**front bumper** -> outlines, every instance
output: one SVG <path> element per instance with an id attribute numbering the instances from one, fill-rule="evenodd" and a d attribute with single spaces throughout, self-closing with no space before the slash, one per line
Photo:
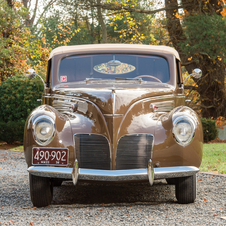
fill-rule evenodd
<path id="1" fill-rule="evenodd" d="M 66 179 L 72 179 L 74 184 L 76 184 L 78 180 L 101 181 L 131 181 L 148 180 L 152 186 L 154 179 L 163 179 L 170 178 L 185 177 L 194 175 L 200 170 L 196 167 L 192 166 L 185 166 L 165 167 L 153 168 L 152 162 L 150 161 L 147 168 L 141 169 L 115 170 L 104 170 L 88 169 L 78 168 L 76 160 L 73 168 L 56 167 L 40 166 L 32 166 L 28 168 L 28 172 L 33 175 L 37 176 L 53 178 Z"/>

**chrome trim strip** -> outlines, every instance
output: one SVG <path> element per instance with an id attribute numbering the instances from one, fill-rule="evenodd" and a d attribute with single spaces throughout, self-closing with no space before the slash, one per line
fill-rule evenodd
<path id="1" fill-rule="evenodd" d="M 77 159 L 76 159 L 73 166 L 72 175 L 73 184 L 76 185 L 77 184 L 79 172 L 78 163 Z"/>
<path id="2" fill-rule="evenodd" d="M 154 178 L 157 179 L 173 178 L 182 177 L 190 176 L 194 175 L 199 172 L 199 169 L 197 167 L 191 166 L 177 166 L 175 167 L 164 167 L 154 168 Z"/>
<path id="3" fill-rule="evenodd" d="M 112 121 L 112 130 L 113 128 L 112 140 L 110 148 L 111 152 L 111 160 L 114 160 L 113 159 L 113 153 L 115 153 L 117 146 L 115 147 L 114 143 L 115 145 L 115 119 L 113 116 Z M 112 97 L 112 113 L 114 116 L 115 112 L 115 100 L 116 96 L 115 95 L 115 90 L 113 85 L 112 94 L 111 93 Z M 114 169 L 113 162 L 113 161 L 111 161 L 111 169 Z M 109 130 L 109 127 L 108 128 Z"/>
<path id="4" fill-rule="evenodd" d="M 106 117 L 120 117 L 124 116 L 124 114 L 102 114 Z"/>
<path id="5" fill-rule="evenodd" d="M 57 178 L 68 179 L 72 179 L 72 172 L 73 168 L 57 167 L 39 166 L 30 166 L 27 171 L 33 175 L 37 176 L 46 177 Z"/>
<path id="6" fill-rule="evenodd" d="M 151 158 L 148 163 L 148 177 L 150 185 L 153 185 L 154 181 L 154 169 L 153 164 Z"/>
<path id="7" fill-rule="evenodd" d="M 104 181 L 123 181 L 142 180 L 148 180 L 147 169 L 140 169 L 120 170 L 97 170 L 83 169 L 79 169 L 79 179 L 84 180 Z"/>
<path id="8" fill-rule="evenodd" d="M 112 92 L 112 105 L 113 103 L 112 108 L 112 113 L 115 114 L 115 91 L 113 87 Z"/>
<path id="9" fill-rule="evenodd" d="M 148 168 L 142 169 L 118 170 L 102 170 L 84 169 L 78 168 L 78 180 L 106 181 L 122 181 L 145 180 L 149 180 L 151 175 L 148 175 L 149 171 L 151 173 L 150 166 L 148 171 Z M 175 167 L 166 167 L 154 168 L 154 179 L 162 179 L 169 178 L 184 177 L 194 175 L 200 170 L 196 167 L 192 166 L 177 166 Z M 28 168 L 28 172 L 33 175 L 45 177 L 56 178 L 68 179 L 72 179 L 72 172 L 73 168 L 56 167 L 40 166 L 32 166 Z"/>

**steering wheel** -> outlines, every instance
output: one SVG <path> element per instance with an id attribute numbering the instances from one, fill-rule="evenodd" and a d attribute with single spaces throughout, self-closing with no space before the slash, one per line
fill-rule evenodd
<path id="1" fill-rule="evenodd" d="M 152 78 L 161 83 L 163 82 L 159 79 L 153 76 L 149 75 L 141 75 L 134 78 L 135 79 L 144 77 L 151 78 Z"/>

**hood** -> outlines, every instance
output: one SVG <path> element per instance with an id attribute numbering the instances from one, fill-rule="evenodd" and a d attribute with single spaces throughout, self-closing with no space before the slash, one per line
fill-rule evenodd
<path id="1" fill-rule="evenodd" d="M 79 84 L 71 83 L 69 84 L 62 84 L 57 86 L 53 88 L 53 93 L 63 95 L 77 97 L 83 99 L 88 100 L 95 104 L 101 110 L 103 114 L 124 114 L 131 105 L 136 102 L 142 99 L 152 97 L 156 97 L 158 100 L 158 96 L 162 96 L 171 94 L 171 95 L 175 92 L 175 88 L 171 85 L 163 83 L 141 84 L 97 84 L 89 84 L 84 86 L 84 84 Z"/>

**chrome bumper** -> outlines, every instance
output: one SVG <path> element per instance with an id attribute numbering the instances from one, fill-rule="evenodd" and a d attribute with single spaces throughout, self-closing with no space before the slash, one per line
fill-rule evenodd
<path id="1" fill-rule="evenodd" d="M 105 170 L 87 169 L 79 168 L 76 161 L 73 168 L 56 167 L 40 166 L 32 166 L 28 168 L 28 172 L 33 175 L 38 176 L 54 178 L 65 179 L 72 179 L 74 184 L 76 184 L 78 179 L 79 180 L 102 181 L 129 181 L 148 180 L 152 186 L 154 179 L 162 179 L 169 178 L 184 177 L 194 175 L 200 170 L 197 167 L 191 166 L 162 167 L 158 168 L 153 168 L 152 162 L 150 161 L 147 168 L 141 169 L 117 170 Z"/>

